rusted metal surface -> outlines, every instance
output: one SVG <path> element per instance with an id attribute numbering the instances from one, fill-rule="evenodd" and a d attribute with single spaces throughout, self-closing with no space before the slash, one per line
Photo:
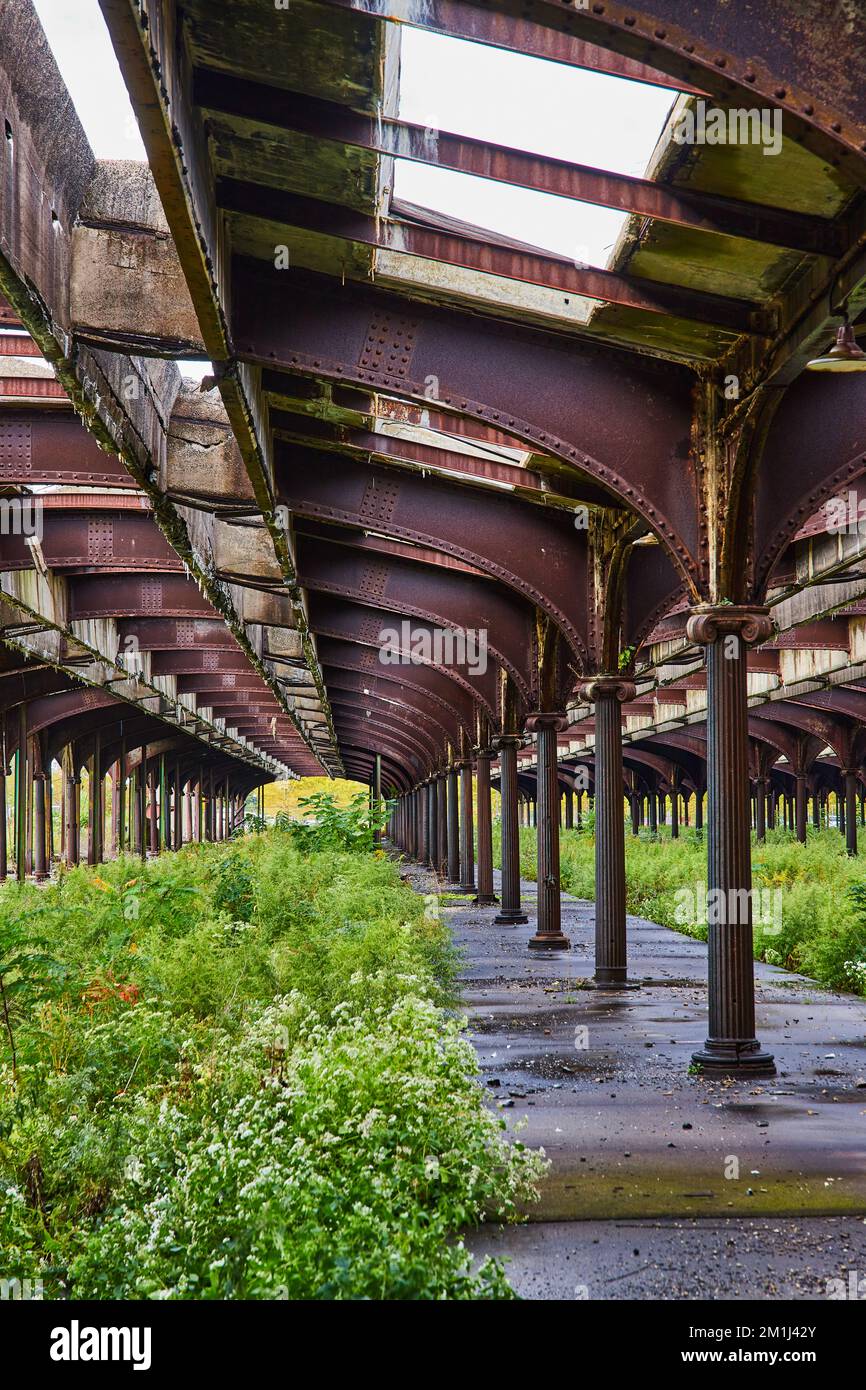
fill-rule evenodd
<path id="1" fill-rule="evenodd" d="M 425 305 L 406 306 L 393 296 L 350 286 L 335 290 L 329 281 L 267 270 L 245 262 L 234 267 L 238 296 L 235 327 L 238 349 L 264 366 L 284 366 L 320 378 L 383 390 L 424 403 L 434 382 L 436 398 L 446 406 L 505 429 L 539 451 L 552 454 L 599 483 L 645 519 L 666 543 L 684 575 L 698 576 L 697 480 L 692 470 L 690 381 L 675 367 L 664 367 L 597 348 L 567 346 L 548 335 L 526 330 L 504 334 L 495 324 Z"/>
<path id="2" fill-rule="evenodd" d="M 447 265 L 545 287 L 555 291 L 656 314 L 715 325 L 739 335 L 763 334 L 767 328 L 759 305 L 728 296 L 719 296 L 671 283 L 644 280 L 608 270 L 577 266 L 573 259 L 496 244 L 491 241 L 399 218 L 382 221 L 344 208 L 234 180 L 221 179 L 216 190 L 219 206 L 226 212 L 324 235 L 358 246 L 384 248 Z"/>
<path id="3" fill-rule="evenodd" d="M 831 219 L 787 212 L 783 209 L 677 187 L 668 187 L 655 181 L 575 164 L 396 119 L 367 117 L 339 105 L 300 96 L 210 70 L 194 72 L 194 99 L 202 111 L 226 114 L 344 146 L 431 165 L 718 234 L 771 243 L 812 254 L 839 256 L 844 248 L 844 233 Z M 268 217 L 278 217 L 278 208 L 269 204 Z M 293 215 L 284 220 L 299 225 Z"/>

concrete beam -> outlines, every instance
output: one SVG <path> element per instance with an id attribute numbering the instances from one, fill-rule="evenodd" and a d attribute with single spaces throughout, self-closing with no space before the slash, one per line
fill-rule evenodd
<path id="1" fill-rule="evenodd" d="M 100 161 L 97 165 L 71 236 L 70 317 L 73 333 L 92 344 L 164 357 L 204 355 L 204 343 L 186 281 L 148 165 L 132 161 Z"/>

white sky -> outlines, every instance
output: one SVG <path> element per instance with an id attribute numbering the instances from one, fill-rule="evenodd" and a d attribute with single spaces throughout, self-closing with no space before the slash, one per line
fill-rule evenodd
<path id="1" fill-rule="evenodd" d="M 675 96 L 674 92 L 404 27 L 402 31 L 401 96 L 400 117 L 417 123 L 624 174 L 642 176 Z M 400 160 L 395 177 L 395 195 L 594 265 L 603 265 L 626 216 L 614 211 Z"/>
<path id="2" fill-rule="evenodd" d="M 673 92 L 402 27 L 401 117 L 411 121 L 626 174 L 642 175 L 675 96 Z M 395 175 L 396 196 L 591 264 L 604 265 L 624 219 L 624 214 L 400 160 Z M 96 157 L 142 159 L 146 156 L 97 0 L 33 0 Z"/>

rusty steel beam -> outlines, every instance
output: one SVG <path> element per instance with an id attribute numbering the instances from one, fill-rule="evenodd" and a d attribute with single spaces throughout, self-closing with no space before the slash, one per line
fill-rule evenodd
<path id="1" fill-rule="evenodd" d="M 81 422 L 71 409 L 59 410 L 12 408 L 0 409 L 0 482 L 13 481 L 29 484 L 101 485 L 134 489 L 136 483 L 117 456 L 99 447 L 95 438 L 81 426 Z"/>
<path id="2" fill-rule="evenodd" d="M 414 774 L 416 782 L 423 776 L 427 767 L 427 757 L 423 746 L 413 737 L 380 728 L 375 731 L 369 728 L 368 722 L 362 719 L 345 716 L 335 722 L 342 735 L 357 748 L 366 749 L 373 753 L 383 749 L 389 751 L 393 758 Z"/>
<path id="3" fill-rule="evenodd" d="M 279 469 L 278 491 L 291 510 L 302 515 L 378 532 L 440 549 L 468 562 L 521 594 L 525 600 L 545 611 L 563 632 L 577 656 L 587 651 L 586 612 L 588 569 L 586 534 L 577 530 L 569 518 L 557 512 L 545 512 L 512 498 L 491 495 L 480 508 L 464 490 L 439 479 L 426 479 L 373 466 L 362 470 L 343 457 L 322 455 L 315 473 L 299 475 L 289 468 Z"/>
<path id="4" fill-rule="evenodd" d="M 113 511 L 106 508 L 89 510 L 85 499 L 63 497 L 64 512 L 53 506 L 42 512 L 40 546 L 45 563 L 53 570 L 67 570 L 79 567 L 125 572 L 129 571 L 182 572 L 184 566 L 147 513 Z M 33 553 L 26 535 L 5 537 L 2 568 L 33 568 Z"/>
<path id="5" fill-rule="evenodd" d="M 370 783 L 374 769 L 376 754 L 357 746 L 350 740 L 343 745 L 347 775 L 356 776 L 359 781 Z M 404 793 L 408 791 L 413 783 L 413 778 L 399 762 L 391 758 L 387 753 L 382 753 L 383 782 Z"/>
<path id="6" fill-rule="evenodd" d="M 518 599 L 504 587 L 490 581 L 395 558 L 374 560 L 347 547 L 307 541 L 298 550 L 299 572 L 307 590 L 335 594 L 361 603 L 368 602 L 399 614 L 420 618 L 473 636 L 479 647 L 478 656 L 487 651 L 507 670 L 527 705 L 538 691 L 534 666 L 535 620 L 533 608 Z"/>
<path id="7" fill-rule="evenodd" d="M 348 453 L 352 457 L 392 463 L 415 471 L 434 472 L 463 479 L 470 486 L 493 486 L 509 490 L 519 497 L 547 506 L 556 505 L 569 509 L 579 503 L 593 509 L 620 505 L 619 500 L 574 470 L 555 469 L 552 460 L 545 470 L 539 458 L 530 456 L 525 466 L 513 461 L 470 453 L 450 447 L 447 436 L 441 436 L 441 446 L 395 434 L 357 429 L 279 410 L 272 410 L 270 416 L 275 438 L 293 445 L 315 468 L 315 449 Z"/>
<path id="8" fill-rule="evenodd" d="M 754 596 L 762 602 L 770 584 L 773 567 L 800 527 L 829 499 L 845 492 L 866 470 L 866 380 L 859 374 L 829 375 L 806 373 L 799 379 L 795 390 L 787 390 L 770 423 L 759 463 L 755 485 L 755 563 Z"/>
<path id="9" fill-rule="evenodd" d="M 352 673 L 362 681 L 362 689 L 384 690 L 386 698 L 407 699 L 417 698 L 431 701 L 439 711 L 439 719 L 454 720 L 455 747 L 458 743 L 461 728 L 470 738 L 474 726 L 475 704 L 472 695 L 455 685 L 446 675 L 432 667 L 419 665 L 384 667 L 379 663 L 376 651 L 368 644 L 352 641 L 351 637 L 336 640 L 320 635 L 317 642 L 325 669 Z"/>
<path id="10" fill-rule="evenodd" d="M 484 571 L 457 558 L 433 547 L 390 538 L 358 528 L 336 525 L 300 516 L 295 523 L 296 536 L 323 540 L 335 545 L 345 545 L 352 549 L 379 555 L 420 562 L 427 566 L 437 567 L 480 578 L 484 577 Z"/>
<path id="11" fill-rule="evenodd" d="M 681 367 L 591 344 L 568 341 L 542 331 L 510 327 L 469 314 L 419 303 L 348 282 L 342 287 L 325 277 L 269 269 L 260 262 L 234 261 L 236 347 L 244 357 L 273 369 L 279 366 L 323 380 L 386 393 L 425 405 L 433 389 L 437 403 L 444 409 L 482 421 L 524 440 L 530 449 L 561 459 L 617 496 L 661 537 L 685 578 L 700 583 L 700 521 L 694 499 L 697 484 L 692 453 L 693 375 Z"/>
<path id="12" fill-rule="evenodd" d="M 384 116 L 366 116 L 332 102 L 233 77 L 227 73 L 201 68 L 194 70 L 194 102 L 205 111 L 236 117 L 270 127 L 269 135 L 282 130 L 380 155 L 426 164 L 729 237 L 741 237 L 804 252 L 836 258 L 845 250 L 845 230 L 829 219 L 612 172 L 526 152 Z"/>
<path id="13" fill-rule="evenodd" d="M 382 633 L 395 627 L 393 614 L 367 606 L 357 605 L 318 594 L 311 602 L 311 615 L 317 635 L 336 639 L 341 643 L 357 643 L 369 650 L 369 671 L 374 672 L 394 673 L 409 680 L 423 683 L 421 672 L 431 669 L 446 679 L 446 688 L 453 685 L 468 698 L 470 711 L 469 726 L 473 726 L 476 705 L 481 705 L 491 720 L 495 718 L 496 692 L 496 677 L 491 669 L 474 681 L 470 681 L 455 667 L 433 662 L 414 662 L 411 653 L 399 639 L 393 644 L 394 652 L 400 659 L 396 662 L 382 662 L 378 657 L 383 644 Z M 415 628 L 426 633 L 433 642 L 433 626 L 418 621 Z"/>
<path id="14" fill-rule="evenodd" d="M 208 697 L 215 696 L 228 690 L 256 693 L 261 690 L 261 682 L 254 673 L 240 671 L 219 673 L 205 672 L 201 665 L 192 670 L 176 671 L 178 694 L 196 694 L 202 704 L 207 704 Z M 171 653 L 172 659 L 176 657 L 177 653 Z"/>
<path id="15" fill-rule="evenodd" d="M 479 235 L 463 234 L 399 217 L 377 219 L 342 206 L 222 176 L 217 182 L 216 195 L 220 208 L 226 212 L 267 221 L 275 228 L 291 228 L 374 249 L 391 251 L 535 285 L 621 307 L 713 325 L 740 335 L 765 335 L 770 324 L 761 305 L 735 298 L 706 292 L 675 283 L 644 279 L 620 272 L 577 265 L 566 257 L 494 243 Z"/>
<path id="16" fill-rule="evenodd" d="M 365 728 L 369 729 L 374 740 L 379 731 L 409 738 L 415 747 L 424 749 L 424 761 L 430 768 L 442 757 L 442 749 L 437 740 L 426 725 L 420 723 L 408 710 L 383 707 L 372 702 L 361 707 L 350 698 L 341 696 L 338 691 L 333 697 L 332 706 L 338 728 L 345 721 L 354 725 L 362 721 Z"/>
<path id="17" fill-rule="evenodd" d="M 252 679 L 255 673 L 251 672 L 241 651 L 214 651 L 191 649 L 157 651 L 153 653 L 151 668 L 153 675 L 211 673 L 211 679 L 222 680 L 223 673 L 234 673 L 238 678 Z M 259 682 L 255 689 L 263 689 L 263 683 Z M 217 678 L 213 673 L 220 673 Z"/>
<path id="18" fill-rule="evenodd" d="M 390 684 L 377 677 L 363 677 L 357 672 L 335 668 L 324 668 L 329 690 L 335 698 L 339 698 L 336 692 L 353 695 L 357 707 L 372 707 L 386 713 L 393 710 L 413 712 L 416 721 L 423 721 L 424 726 L 437 729 L 441 755 L 448 743 L 454 744 L 459 741 L 460 723 L 447 708 L 441 708 L 432 698 L 418 690 L 404 685 Z"/>
<path id="19" fill-rule="evenodd" d="M 198 619 L 142 618 L 131 621 L 121 621 L 117 627 L 122 648 L 126 637 L 134 637 L 139 649 L 143 651 L 192 647 L 201 650 L 212 649 L 234 651 L 239 650 L 238 644 L 221 619 L 215 617 Z M 250 680 L 254 682 L 254 688 L 261 684 L 260 677 L 250 669 Z"/>
<path id="20" fill-rule="evenodd" d="M 212 616 L 213 608 L 194 583 L 182 575 L 164 574 L 157 575 L 108 574 L 96 576 L 75 576 L 70 581 L 70 618 L 75 619 L 115 616 L 128 618 L 134 616 L 149 617 L 161 615 L 171 617 L 192 618 Z M 238 659 L 246 664 L 246 657 L 239 651 Z"/>
<path id="21" fill-rule="evenodd" d="M 3 332 L 0 336 L 0 359 L 7 356 L 14 357 L 41 357 L 41 350 L 27 332 L 15 333 Z M 0 377 L 4 376 L 2 360 L 0 360 Z M 2 320 L 0 320 L 0 327 L 2 327 Z"/>

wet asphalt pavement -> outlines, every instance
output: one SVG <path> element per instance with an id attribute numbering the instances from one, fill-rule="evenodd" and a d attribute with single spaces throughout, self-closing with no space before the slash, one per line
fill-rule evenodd
<path id="1" fill-rule="evenodd" d="M 513 1287 L 525 1298 L 668 1299 L 827 1298 L 828 1281 L 866 1281 L 866 1000 L 825 991 L 802 977 L 756 962 L 758 1038 L 776 1056 L 777 1078 L 713 1082 L 689 1073 L 690 1054 L 705 1041 L 707 954 L 705 944 L 639 918 L 628 918 L 630 972 L 640 989 L 616 992 L 592 990 L 594 905 L 563 896 L 563 925 L 572 949 L 540 957 L 526 948 L 534 929 L 534 884 L 523 884 L 528 926 L 495 927 L 495 912 L 445 897 L 442 910 L 463 956 L 462 999 L 490 1102 L 525 1144 L 543 1148 L 552 1164 L 540 1200 L 523 1226 L 484 1229 L 467 1241 L 476 1254 L 504 1258 Z M 432 874 L 402 866 L 418 891 L 436 890 Z"/>

